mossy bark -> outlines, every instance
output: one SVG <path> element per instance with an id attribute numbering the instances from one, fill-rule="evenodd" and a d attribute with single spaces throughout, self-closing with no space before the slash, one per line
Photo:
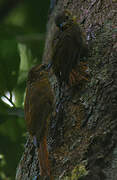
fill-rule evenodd
<path id="1" fill-rule="evenodd" d="M 92 38 L 90 40 L 90 55 L 87 61 L 88 71 L 90 78 L 89 82 L 82 82 L 79 86 L 70 88 L 64 95 L 64 100 L 62 103 L 62 107 L 58 113 L 53 113 L 51 126 L 53 122 L 56 129 L 55 133 L 51 132 L 53 130 L 50 126 L 50 138 L 52 134 L 52 140 L 48 140 L 50 144 L 50 158 L 52 170 L 55 179 L 88 180 L 117 180 L 117 41 L 116 43 L 117 35 L 117 26 L 116 22 L 117 16 L 116 12 L 117 6 L 117 0 L 108 0 L 83 1 L 73 0 L 58 0 L 51 14 L 50 13 L 47 29 L 47 33 L 45 49 L 43 58 L 43 62 L 47 63 L 51 61 L 51 55 L 52 51 L 51 46 L 53 35 L 56 30 L 54 22 L 54 18 L 56 14 L 66 8 L 70 10 L 71 13 L 77 17 L 79 23 L 83 21 L 82 27 L 83 31 L 90 34 Z M 27 180 L 39 174 L 39 165 L 36 151 L 30 138 L 29 137 L 26 144 L 24 153 L 17 169 L 16 180 Z M 56 97 L 56 102 L 59 102 L 58 89 L 56 79 L 53 75 L 50 79 L 52 83 L 52 86 L 55 91 Z"/>

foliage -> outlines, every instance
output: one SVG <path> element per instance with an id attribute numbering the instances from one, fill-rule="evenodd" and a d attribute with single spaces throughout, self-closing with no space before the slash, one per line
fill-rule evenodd
<path id="1" fill-rule="evenodd" d="M 42 0 L 38 1 L 39 0 L 22 1 L 22 3 L 11 3 L 8 9 L 9 0 L 5 0 L 0 2 L 0 179 L 7 180 L 14 179 L 17 165 L 23 151 L 23 145 L 24 147 L 26 129 L 25 126 L 23 109 L 23 105 L 26 83 L 27 72 L 33 65 L 41 63 L 43 52 L 45 36 L 47 16 L 49 7 L 49 1 L 46 2 Z"/>

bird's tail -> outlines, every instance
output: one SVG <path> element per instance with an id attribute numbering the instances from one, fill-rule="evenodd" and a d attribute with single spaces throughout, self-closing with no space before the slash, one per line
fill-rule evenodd
<path id="1" fill-rule="evenodd" d="M 39 157 L 40 169 L 40 175 L 43 176 L 47 176 L 51 178 L 48 179 L 53 180 L 53 177 L 52 179 L 50 173 L 50 168 L 49 157 L 48 159 L 49 156 L 47 146 L 47 140 L 45 136 L 42 141 L 41 140 L 38 152 Z"/>

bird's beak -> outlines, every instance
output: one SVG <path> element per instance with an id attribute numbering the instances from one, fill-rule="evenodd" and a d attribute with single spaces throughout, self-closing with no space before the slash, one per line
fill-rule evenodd
<path id="1" fill-rule="evenodd" d="M 66 24 L 68 23 L 64 22 L 60 24 L 59 27 L 61 31 L 63 31 L 63 27 L 67 25 Z"/>

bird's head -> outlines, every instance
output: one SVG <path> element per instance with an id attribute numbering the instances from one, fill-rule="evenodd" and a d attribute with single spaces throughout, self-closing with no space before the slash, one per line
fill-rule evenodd
<path id="1" fill-rule="evenodd" d="M 68 27 L 70 27 L 68 26 L 76 22 L 76 17 L 72 16 L 72 15 L 69 10 L 65 10 L 59 14 L 55 17 L 55 23 L 58 28 L 62 31 Z"/>
<path id="2" fill-rule="evenodd" d="M 38 80 L 39 81 L 40 81 L 48 77 L 48 72 L 46 71 L 47 65 L 44 64 L 40 65 L 34 66 L 30 71 L 29 70 L 27 82 L 31 84 L 32 83 Z"/>

